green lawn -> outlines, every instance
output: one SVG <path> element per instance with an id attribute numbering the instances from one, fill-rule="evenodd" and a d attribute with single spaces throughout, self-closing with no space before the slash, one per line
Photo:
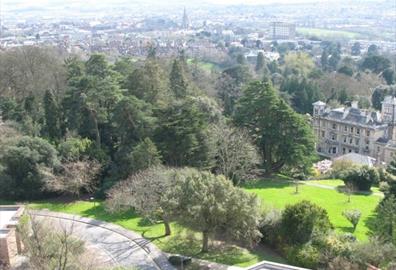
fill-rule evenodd
<path id="1" fill-rule="evenodd" d="M 262 201 L 264 205 L 270 205 L 277 208 L 282 209 L 288 204 L 293 204 L 305 199 L 313 202 L 325 208 L 329 215 L 330 220 L 334 225 L 336 230 L 342 232 L 351 232 L 352 228 L 349 222 L 342 216 L 342 212 L 347 209 L 358 209 L 362 212 L 362 216 L 355 233 L 356 237 L 361 240 L 365 240 L 368 238 L 367 234 L 369 230 L 367 226 L 371 219 L 375 208 L 381 199 L 379 196 L 369 195 L 352 195 L 350 204 L 346 195 L 335 190 L 331 190 L 322 188 L 304 185 L 299 185 L 299 193 L 295 195 L 295 184 L 286 180 L 261 180 L 248 183 L 244 187 L 247 191 L 256 193 Z M 331 180 L 330 184 L 334 185 L 338 182 Z"/>
<path id="2" fill-rule="evenodd" d="M 317 28 L 299 28 L 298 27 L 297 32 L 302 34 L 305 35 L 321 37 L 328 37 L 326 38 L 333 37 L 341 37 L 345 38 L 352 39 L 360 38 L 362 35 L 358 33 L 349 31 L 338 30 L 334 30 Z"/>
<path id="3" fill-rule="evenodd" d="M 117 224 L 123 227 L 137 232 L 150 239 L 165 252 L 182 254 L 229 265 L 246 266 L 252 265 L 262 260 L 267 260 L 286 263 L 283 259 L 268 250 L 261 248 L 250 250 L 234 246 L 218 246 L 206 254 L 200 254 L 201 243 L 200 234 L 184 228 L 174 222 L 172 226 L 172 237 L 163 237 L 164 229 L 162 224 L 152 224 L 141 218 L 132 211 L 119 214 L 110 214 L 105 211 L 103 202 L 96 202 L 78 201 L 73 203 L 45 202 L 30 204 L 34 208 L 44 208 L 54 211 L 80 215 Z M 254 181 L 244 185 L 243 189 L 257 194 L 263 203 L 263 207 L 272 206 L 281 209 L 288 204 L 293 204 L 304 199 L 309 200 L 325 208 L 328 212 L 330 219 L 338 232 L 351 232 L 352 228 L 349 222 L 341 214 L 346 209 L 358 209 L 363 213 L 355 234 L 359 240 L 367 240 L 368 224 L 375 208 L 381 198 L 373 195 L 352 195 L 351 202 L 347 203 L 347 196 L 335 190 L 303 185 L 299 185 L 299 193 L 295 195 L 295 185 L 285 178 L 279 179 Z M 335 187 L 343 184 L 341 180 L 321 180 L 314 182 Z"/>
<path id="4" fill-rule="evenodd" d="M 209 72 L 210 72 L 218 67 L 214 64 L 209 62 L 199 61 L 198 59 L 197 64 L 197 66 L 203 70 Z M 190 58 L 187 61 L 187 62 L 189 65 L 193 65 L 194 63 L 194 59 Z"/>
<path id="5" fill-rule="evenodd" d="M 342 188 L 345 187 L 344 183 L 342 180 L 332 179 L 330 180 L 310 180 L 307 182 L 311 183 L 323 185 L 334 187 L 338 187 Z M 371 190 L 373 192 L 379 193 L 381 192 L 378 187 L 372 187 Z"/>
<path id="6" fill-rule="evenodd" d="M 182 254 L 211 261 L 230 265 L 245 266 L 249 266 L 254 264 L 263 260 L 268 260 L 283 263 L 287 262 L 278 256 L 269 251 L 262 248 L 251 250 L 229 245 L 215 246 L 217 247 L 206 254 L 200 253 L 201 243 L 200 235 L 182 227 L 174 223 L 172 225 L 172 236 L 168 237 L 163 237 L 164 229 L 162 224 L 152 224 L 141 218 L 131 211 L 120 214 L 109 214 L 104 211 L 104 206 L 102 202 L 96 202 L 95 207 L 93 202 L 80 201 L 72 203 L 66 204 L 56 202 L 44 202 L 31 204 L 31 208 L 48 209 L 52 211 L 70 213 L 105 221 L 117 224 L 127 229 L 132 230 L 141 234 L 145 237 L 153 240 L 153 242 L 165 252 Z"/>

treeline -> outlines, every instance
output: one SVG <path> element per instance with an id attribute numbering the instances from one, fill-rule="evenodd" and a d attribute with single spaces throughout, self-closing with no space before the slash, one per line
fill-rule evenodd
<path id="1" fill-rule="evenodd" d="M 308 173 L 314 153 L 314 140 L 307 120 L 292 110 L 277 94 L 270 82 L 252 81 L 252 77 L 236 79 L 242 71 L 248 74 L 247 67 L 242 63 L 219 74 L 219 81 L 226 79 L 231 88 L 225 87 L 214 96 L 207 91 L 210 86 L 199 87 L 199 82 L 208 75 L 188 63 L 183 53 L 174 59 L 158 59 L 153 49 L 144 61 L 134 62 L 128 58 L 121 58 L 111 65 L 103 55 L 95 54 L 85 61 L 75 57 L 67 58 L 64 63 L 65 85 L 64 91 L 44 90 L 22 95 L 11 92 L 1 96 L 0 109 L 9 133 L 19 132 L 19 136 L 5 138 L 0 159 L 2 166 L 2 184 L 7 187 L 1 191 L 3 196 L 15 199 L 27 199 L 39 197 L 45 192 L 67 190 L 65 183 L 66 168 L 77 168 L 76 162 L 98 162 L 101 169 L 97 176 L 97 187 L 102 191 L 132 174 L 159 164 L 175 167 L 191 167 L 226 175 L 236 184 L 258 170 L 268 174 L 284 170 L 289 173 L 303 175 Z M 220 93 L 232 93 L 233 89 L 238 89 L 238 98 L 234 97 L 228 110 L 226 103 L 227 98 Z M 79 164 L 88 171 L 92 164 Z M 63 179 L 60 183 L 54 184 L 55 179 Z"/>

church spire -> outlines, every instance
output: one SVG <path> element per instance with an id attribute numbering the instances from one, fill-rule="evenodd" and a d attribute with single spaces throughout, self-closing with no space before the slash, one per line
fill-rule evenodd
<path id="1" fill-rule="evenodd" d="M 186 9 L 184 6 L 183 16 L 182 23 L 182 28 L 184 29 L 188 29 L 190 26 L 190 24 Z"/>

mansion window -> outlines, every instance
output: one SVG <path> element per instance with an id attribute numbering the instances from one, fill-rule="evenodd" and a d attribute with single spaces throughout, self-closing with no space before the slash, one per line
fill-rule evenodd
<path id="1" fill-rule="evenodd" d="M 354 132 L 354 128 L 352 126 L 350 129 L 351 134 L 352 133 Z"/>
<path id="2" fill-rule="evenodd" d="M 336 154 L 337 152 L 337 148 L 335 147 L 334 146 L 332 150 L 333 154 Z"/>
<path id="3" fill-rule="evenodd" d="M 343 140 L 345 144 L 347 142 L 347 138 L 348 137 L 344 136 L 344 140 Z"/>
<path id="4" fill-rule="evenodd" d="M 349 143 L 352 144 L 353 142 L 353 138 L 350 138 Z"/>
<path id="5" fill-rule="evenodd" d="M 332 134 L 331 137 L 332 140 L 335 141 L 337 140 L 337 135 L 336 134 Z"/>
<path id="6" fill-rule="evenodd" d="M 325 131 L 323 131 L 321 132 L 323 139 L 325 136 Z"/>
<path id="7" fill-rule="evenodd" d="M 344 129 L 344 131 L 347 132 L 348 128 L 345 124 Z"/>
<path id="8" fill-rule="evenodd" d="M 350 150 L 347 152 L 352 153 L 352 149 L 348 149 Z"/>
<path id="9" fill-rule="evenodd" d="M 337 127 L 336 123 L 335 125 L 334 123 L 332 126 L 333 129 L 336 129 Z"/>
<path id="10" fill-rule="evenodd" d="M 368 146 L 369 144 L 369 140 L 367 138 L 365 142 Z"/>
<path id="11" fill-rule="evenodd" d="M 359 139 L 355 139 L 355 144 L 358 145 L 359 145 L 360 141 Z"/>
<path id="12" fill-rule="evenodd" d="M 370 136 L 370 130 L 367 130 L 366 133 L 367 136 Z"/>
<path id="13" fill-rule="evenodd" d="M 369 147 L 367 145 L 365 148 L 366 151 L 369 151 Z"/>
<path id="14" fill-rule="evenodd" d="M 360 134 L 360 130 L 359 127 L 356 131 L 357 134 Z"/>
<path id="15" fill-rule="evenodd" d="M 346 154 L 346 148 L 343 148 L 343 154 Z"/>

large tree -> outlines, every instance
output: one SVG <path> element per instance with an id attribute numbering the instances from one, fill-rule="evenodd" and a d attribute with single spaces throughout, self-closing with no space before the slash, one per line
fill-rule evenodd
<path id="1" fill-rule="evenodd" d="M 152 168 L 139 172 L 130 176 L 124 181 L 117 183 L 108 193 L 108 198 L 106 202 L 107 209 L 111 212 L 118 212 L 130 209 L 135 209 L 138 213 L 151 220 L 154 221 L 158 218 L 163 221 L 165 229 L 165 235 L 171 235 L 170 219 L 171 209 L 169 208 L 166 196 L 170 190 L 174 186 L 173 179 L 175 172 L 170 169 L 159 167 L 152 167 Z"/>
<path id="2" fill-rule="evenodd" d="M 222 174 L 231 179 L 236 184 L 240 182 L 243 178 L 248 176 L 260 163 L 260 157 L 255 145 L 251 141 L 249 135 L 245 130 L 229 126 L 223 123 L 222 123 L 211 126 L 211 131 L 216 139 L 215 155 L 216 159 L 216 173 Z"/>
<path id="3" fill-rule="evenodd" d="M 144 66 L 136 69 L 127 77 L 125 84 L 125 88 L 127 88 L 129 93 L 145 101 L 150 103 L 154 103 L 166 97 L 168 93 L 166 91 L 166 87 L 167 85 L 165 81 L 164 71 L 162 69 L 155 59 L 147 59 Z M 173 76 L 177 76 L 174 73 Z M 175 83 L 176 85 L 176 81 L 172 81 Z M 178 87 L 173 85 L 172 87 Z"/>
<path id="4" fill-rule="evenodd" d="M 376 209 L 376 215 L 373 224 L 372 228 L 374 235 L 376 235 L 383 239 L 384 241 L 392 243 L 396 246 L 396 197 L 392 194 L 382 200 Z"/>
<path id="5" fill-rule="evenodd" d="M 154 128 L 155 120 L 153 116 L 152 107 L 151 105 L 133 96 L 128 97 L 124 97 L 115 107 L 113 112 L 112 123 L 115 129 L 113 135 L 117 135 L 121 144 L 126 145 L 131 144 L 135 144 L 149 135 Z"/>
<path id="6" fill-rule="evenodd" d="M 239 188 L 234 187 L 230 181 L 222 176 L 216 176 L 210 173 L 193 171 L 192 173 L 182 175 L 178 175 L 174 181 L 174 187 L 167 196 L 167 208 L 171 209 L 174 218 L 182 224 L 192 229 L 202 233 L 202 252 L 207 252 L 209 248 L 209 237 L 220 237 L 224 239 L 230 239 L 250 244 L 258 239 L 261 235 L 258 229 L 260 212 L 259 204 L 256 196 L 248 193 Z"/>
<path id="7" fill-rule="evenodd" d="M 54 140 L 55 140 L 59 139 L 62 132 L 61 133 L 60 115 L 60 111 L 58 103 L 54 94 L 52 91 L 48 90 L 45 94 L 44 99 L 45 121 L 45 130 L 47 135 L 49 139 Z"/>
<path id="8" fill-rule="evenodd" d="M 251 83 L 245 90 L 243 95 L 238 102 L 238 107 L 234 119 L 237 124 L 247 129 L 259 148 L 263 158 L 264 168 L 268 174 L 279 171 L 286 165 L 290 167 L 297 166 L 307 168 L 311 166 L 314 153 L 314 137 L 307 119 L 293 111 L 285 102 L 278 97 L 274 89 L 270 84 L 256 81 Z"/>
<path id="9" fill-rule="evenodd" d="M 183 62 L 176 58 L 173 62 L 170 74 L 170 88 L 176 98 L 183 98 L 187 96 L 188 92 L 188 83 L 183 66 Z"/>
<path id="10" fill-rule="evenodd" d="M 255 69 L 256 72 L 262 71 L 263 67 L 264 69 L 265 64 L 265 60 L 263 52 L 259 52 L 257 56 L 256 64 Z"/>
<path id="11" fill-rule="evenodd" d="M 159 126 L 155 133 L 155 139 L 166 164 L 172 166 L 189 166 L 205 168 L 209 167 L 212 162 L 211 150 L 208 129 L 208 115 L 201 110 L 194 99 L 190 99 L 182 101 L 178 101 L 161 111 L 159 117 Z"/>
<path id="12" fill-rule="evenodd" d="M 23 137 L 14 141 L 8 141 L 6 146 L 2 150 L 0 154 L 0 184 L 0 196 L 4 198 L 17 199 L 29 199 L 36 198 L 42 195 L 46 177 L 45 178 L 46 172 L 58 167 L 59 165 L 59 161 L 57 157 L 57 153 L 53 146 L 46 141 L 39 138 Z"/>

